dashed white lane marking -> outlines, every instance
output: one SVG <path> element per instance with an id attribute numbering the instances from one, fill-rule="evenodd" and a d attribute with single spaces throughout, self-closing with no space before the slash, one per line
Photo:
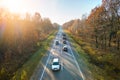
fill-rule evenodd
<path id="1" fill-rule="evenodd" d="M 80 73 L 83 80 L 85 80 L 85 78 L 80 68 L 76 59 L 70 46 L 70 43 L 68 42 L 69 43 L 69 47 L 72 54 L 75 62 Z"/>
<path id="2" fill-rule="evenodd" d="M 62 64 L 61 68 L 62 66 L 62 72 L 63 70 L 63 62 Z"/>
<path id="3" fill-rule="evenodd" d="M 42 80 L 44 73 L 45 73 L 46 67 L 50 58 L 50 53 L 48 57 L 48 58 L 43 70 L 40 80 Z"/>

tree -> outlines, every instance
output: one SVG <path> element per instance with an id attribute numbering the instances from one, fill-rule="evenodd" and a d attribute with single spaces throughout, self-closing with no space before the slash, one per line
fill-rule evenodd
<path id="1" fill-rule="evenodd" d="M 119 51 L 120 47 L 120 29 L 117 33 L 117 48 Z"/>
<path id="2" fill-rule="evenodd" d="M 36 12 L 34 15 L 33 20 L 36 22 L 34 23 L 38 23 L 42 21 L 42 19 L 40 13 Z"/>

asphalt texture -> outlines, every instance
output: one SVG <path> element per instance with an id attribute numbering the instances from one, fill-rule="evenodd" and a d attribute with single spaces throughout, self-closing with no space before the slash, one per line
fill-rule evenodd
<path id="1" fill-rule="evenodd" d="M 74 52 L 71 46 L 70 47 L 70 43 L 67 38 L 65 41 L 66 41 L 66 44 L 63 43 L 63 33 L 64 33 L 62 29 L 63 28 L 60 28 L 57 34 L 56 35 L 56 36 L 52 43 L 50 50 L 48 50 L 48 52 L 45 57 L 41 60 L 43 61 L 40 61 L 40 64 L 42 64 L 42 67 L 39 66 L 39 64 L 36 70 L 30 80 L 86 80 L 83 72 L 82 72 L 80 67 L 76 59 L 75 50 Z M 51 69 L 52 61 L 54 57 L 58 57 L 60 59 L 61 69 L 58 71 L 54 71 Z M 68 50 L 67 52 L 65 51 L 63 51 L 63 47 L 66 46 L 67 46 Z M 55 43 L 57 39 L 59 42 L 60 43 L 56 45 Z M 65 37 L 68 38 L 67 34 Z"/>

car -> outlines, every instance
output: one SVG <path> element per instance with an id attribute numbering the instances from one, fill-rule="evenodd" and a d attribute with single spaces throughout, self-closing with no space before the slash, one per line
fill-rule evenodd
<path id="1" fill-rule="evenodd" d="M 63 38 L 63 40 L 66 40 L 67 39 L 64 35 Z"/>
<path id="2" fill-rule="evenodd" d="M 59 71 L 61 68 L 60 62 L 59 58 L 53 58 L 52 65 L 52 71 Z"/>
<path id="3" fill-rule="evenodd" d="M 59 45 L 59 41 L 57 39 L 55 42 L 56 45 Z"/>
<path id="4" fill-rule="evenodd" d="M 62 35 L 65 36 L 67 35 L 63 33 Z"/>
<path id="5" fill-rule="evenodd" d="M 63 44 L 67 44 L 68 43 L 64 40 L 63 39 Z"/>
<path id="6" fill-rule="evenodd" d="M 67 52 L 68 50 L 67 46 L 65 46 L 62 48 L 64 49 L 62 50 Z"/>

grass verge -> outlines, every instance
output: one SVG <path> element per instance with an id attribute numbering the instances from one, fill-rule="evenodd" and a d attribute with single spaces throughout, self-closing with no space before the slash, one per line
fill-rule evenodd
<path id="1" fill-rule="evenodd" d="M 41 47 L 39 47 L 39 50 L 33 54 L 30 58 L 21 68 L 16 71 L 18 72 L 15 72 L 13 78 L 10 80 L 29 80 L 31 76 L 34 71 L 40 60 L 45 54 L 50 46 L 50 42 L 54 39 L 56 32 L 56 31 L 52 33 L 51 33 L 46 40 L 45 40 L 41 42 L 40 41 L 40 46 L 39 44 L 39 43 L 38 41 L 37 45 Z"/>
<path id="2" fill-rule="evenodd" d="M 93 80 L 120 80 L 120 71 L 119 56 L 117 54 L 109 52 L 106 52 L 102 50 L 95 49 L 95 48 L 90 45 L 92 44 L 83 41 L 83 40 L 68 32 L 65 33 L 68 33 L 69 37 L 73 38 L 71 39 L 73 47 L 74 47 L 77 52 L 85 62 L 89 69 L 92 73 L 91 73 L 93 77 Z"/>

